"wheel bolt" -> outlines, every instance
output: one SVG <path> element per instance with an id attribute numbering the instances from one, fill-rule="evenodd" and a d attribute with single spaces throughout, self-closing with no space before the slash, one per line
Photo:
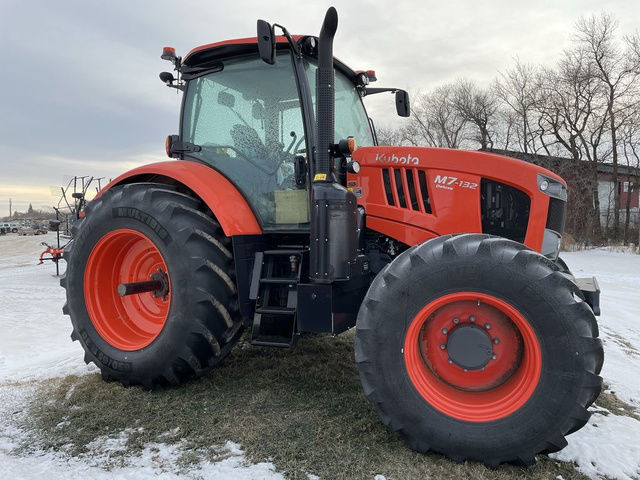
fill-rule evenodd
<path id="1" fill-rule="evenodd" d="M 488 322 L 487 324 L 486 322 L 485 327 L 487 330 L 491 329 L 491 326 Z"/>
<path id="2" fill-rule="evenodd" d="M 496 360 L 497 359 L 497 355 L 495 354 L 493 354 L 492 357 L 493 360 Z"/>
<path id="3" fill-rule="evenodd" d="M 448 332 L 447 328 L 443 328 L 442 330 L 442 334 L 446 335 Z"/>
<path id="4" fill-rule="evenodd" d="M 469 318 L 469 321 L 473 323 L 474 323 L 476 319 L 475 316 L 471 315 Z"/>
<path id="5" fill-rule="evenodd" d="M 452 364 L 453 362 L 450 358 L 448 361 L 449 364 Z"/>
<path id="6" fill-rule="evenodd" d="M 467 371 L 468 373 L 468 369 L 465 368 L 465 369 L 462 370 L 466 373 Z"/>
<path id="7" fill-rule="evenodd" d="M 453 319 L 453 323 L 456 324 L 458 324 L 460 320 L 458 319 L 460 318 L 456 317 Z"/>
<path id="8" fill-rule="evenodd" d="M 495 344 L 499 344 L 500 340 L 499 342 L 499 337 L 498 339 L 497 337 L 493 339 L 493 343 Z"/>
<path id="9" fill-rule="evenodd" d="M 441 344 L 440 347 L 441 350 L 445 350 L 446 349 L 446 345 L 445 344 Z"/>

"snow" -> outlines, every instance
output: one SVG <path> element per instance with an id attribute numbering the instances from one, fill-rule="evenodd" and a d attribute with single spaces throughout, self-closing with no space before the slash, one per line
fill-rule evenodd
<path id="1" fill-rule="evenodd" d="M 110 465 L 109 456 L 122 448 L 129 432 L 121 432 L 119 436 L 99 439 L 89 454 L 77 457 L 41 451 L 18 455 L 13 452 L 25 433 L 16 430 L 8 419 L 20 414 L 37 387 L 29 381 L 95 371 L 95 366 L 85 366 L 81 346 L 69 338 L 71 331 L 69 319 L 61 313 L 65 292 L 59 286 L 54 264 L 36 265 L 42 241 L 55 243 L 55 234 L 35 237 L 0 236 L 0 419 L 0 467 L 4 478 L 36 479 L 46 477 L 50 480 L 85 478 L 102 479 L 119 478 L 137 480 L 152 478 L 222 478 L 232 480 L 265 479 L 284 479 L 270 463 L 248 464 L 239 445 L 229 442 L 221 448 L 222 458 L 214 462 L 204 461 L 189 471 L 181 471 L 177 461 L 183 452 L 181 444 L 148 444 L 141 455 L 127 458 L 126 464 Z M 597 276 L 601 289 L 601 306 L 603 314 L 598 320 L 605 349 L 605 362 L 602 374 L 612 393 L 640 410 L 640 301 L 640 255 L 607 249 L 565 252 L 562 256 L 576 276 Z M 592 417 L 587 426 L 568 437 L 569 446 L 552 457 L 558 460 L 574 462 L 580 471 L 593 478 L 610 478 L 629 480 L 640 478 L 640 421 L 610 412 L 594 404 Z"/>
<path id="2" fill-rule="evenodd" d="M 640 422 L 631 417 L 613 415 L 605 409 L 595 408 L 588 424 L 582 429 L 568 437 L 569 445 L 561 451 L 551 456 L 555 459 L 577 463 L 579 470 L 593 478 L 604 477 L 626 480 L 633 480 L 640 477 Z"/>
<path id="3" fill-rule="evenodd" d="M 640 255 L 616 252 L 606 248 L 577 252 L 568 252 L 560 254 L 576 277 L 596 276 L 601 290 L 601 306 L 602 316 L 598 317 L 598 323 L 605 350 L 605 361 L 601 375 L 614 393 L 624 401 L 640 408 L 640 343 Z"/>
<path id="4" fill-rule="evenodd" d="M 127 464 L 108 469 L 110 454 L 122 449 L 128 433 L 123 431 L 117 438 L 107 438 L 95 440 L 90 456 L 71 457 L 50 452 L 37 451 L 31 454 L 19 456 L 11 453 L 25 435 L 5 420 L 22 412 L 23 405 L 37 389 L 24 381 L 87 373 L 96 370 L 96 366 L 86 366 L 83 360 L 83 351 L 79 344 L 70 340 L 71 328 L 69 318 L 60 312 L 66 296 L 55 274 L 55 265 L 50 262 L 37 266 L 38 255 L 44 249 L 39 242 L 55 243 L 55 234 L 20 238 L 15 235 L 0 236 L 0 419 L 0 468 L 3 478 L 25 479 L 74 480 L 78 478 L 139 480 L 152 479 L 167 479 L 284 480 L 271 463 L 248 464 L 239 445 L 229 442 L 220 450 L 224 458 L 216 462 L 205 461 L 187 472 L 180 470 L 176 463 L 183 452 L 182 445 L 148 444 L 140 456 L 127 457 Z M 61 274 L 66 263 L 61 262 Z"/>

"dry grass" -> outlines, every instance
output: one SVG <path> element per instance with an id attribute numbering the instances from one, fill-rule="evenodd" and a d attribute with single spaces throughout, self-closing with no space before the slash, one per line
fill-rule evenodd
<path id="1" fill-rule="evenodd" d="M 555 479 L 558 475 L 573 479 L 585 478 L 570 465 L 541 456 L 537 464 L 529 468 L 504 466 L 494 472 L 477 463 L 456 464 L 438 455 L 420 455 L 410 450 L 398 436 L 387 431 L 362 393 L 353 358 L 352 335 L 347 334 L 338 338 L 319 337 L 302 339 L 293 350 L 280 350 L 255 348 L 244 345 L 236 349 L 225 365 L 207 377 L 179 388 L 150 392 L 137 387 L 125 388 L 115 383 L 106 383 L 97 375 L 52 380 L 43 384 L 38 400 L 32 404 L 27 427 L 33 432 L 38 446 L 77 455 L 85 453 L 90 442 L 105 435 L 117 436 L 123 430 L 132 428 L 128 441 L 128 453 L 135 455 L 149 442 L 184 442 L 188 449 L 181 460 L 185 468 L 203 458 L 216 459 L 215 447 L 229 440 L 240 443 L 251 461 L 271 460 L 278 470 L 291 478 L 307 479 L 307 472 L 331 479 L 371 479 L 378 473 L 389 479 Z"/>
<path id="2" fill-rule="evenodd" d="M 615 415 L 627 416 L 640 421 L 640 414 L 636 408 L 628 404 L 617 397 L 614 392 L 610 392 L 608 385 L 603 385 L 602 391 L 599 396 L 596 402 L 596 405 L 606 409 Z M 601 412 L 599 413 L 606 414 L 605 412 Z"/>

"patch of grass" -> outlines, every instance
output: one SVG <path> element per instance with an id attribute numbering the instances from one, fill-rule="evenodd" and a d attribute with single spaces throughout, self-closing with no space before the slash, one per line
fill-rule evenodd
<path id="1" fill-rule="evenodd" d="M 352 333 L 339 337 L 305 337 L 293 349 L 284 350 L 239 346 L 221 368 L 204 378 L 181 387 L 150 392 L 137 387 L 125 388 L 116 383 L 106 383 L 97 375 L 52 380 L 43 384 L 38 400 L 32 404 L 27 427 L 36 433 L 40 447 L 64 451 L 76 456 L 87 451 L 89 443 L 104 435 L 114 435 L 128 428 L 127 453 L 135 455 L 149 442 L 181 442 L 187 446 L 187 452 L 180 462 L 186 466 L 199 460 L 204 449 L 208 458 L 215 459 L 215 448 L 230 440 L 241 444 L 251 462 L 271 460 L 278 470 L 293 479 L 307 479 L 307 472 L 331 479 L 370 479 L 379 473 L 390 479 L 426 478 L 439 479 L 533 479 L 562 477 L 576 479 L 585 478 L 570 465 L 541 456 L 537 464 L 529 469 L 506 465 L 495 471 L 476 463 L 457 464 L 435 454 L 421 455 L 410 450 L 399 436 L 388 432 L 363 394 L 354 361 Z"/>
<path id="2" fill-rule="evenodd" d="M 615 392 L 611 392 L 608 385 L 604 385 L 601 392 L 595 403 L 597 406 L 602 407 L 610 411 L 612 414 L 617 415 L 628 416 L 637 420 L 640 421 L 640 414 L 636 408 L 620 399 L 615 394 Z"/>

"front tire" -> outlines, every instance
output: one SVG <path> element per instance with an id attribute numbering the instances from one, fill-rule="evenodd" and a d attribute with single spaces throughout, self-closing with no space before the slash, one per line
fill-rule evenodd
<path id="1" fill-rule="evenodd" d="M 595 317 L 575 286 L 552 261 L 516 242 L 486 235 L 471 234 L 440 237 L 410 249 L 399 256 L 375 278 L 358 314 L 355 345 L 356 359 L 365 393 L 389 428 L 400 433 L 414 450 L 439 452 L 456 461 L 475 460 L 494 468 L 505 461 L 532 465 L 536 454 L 560 450 L 567 444 L 565 436 L 582 427 L 590 417 L 587 408 L 599 396 L 602 380 L 598 375 L 602 365 L 603 353 Z"/>
<path id="2" fill-rule="evenodd" d="M 79 340 L 85 352 L 85 361 L 95 363 L 100 369 L 104 378 L 116 380 L 126 385 L 141 384 L 148 388 L 164 385 L 175 385 L 206 374 L 226 357 L 241 335 L 243 327 L 239 312 L 230 244 L 218 224 L 200 201 L 178 192 L 171 186 L 147 183 L 118 186 L 106 191 L 98 198 L 87 205 L 85 218 L 78 220 L 73 228 L 74 239 L 64 252 L 68 268 L 60 284 L 66 288 L 67 300 L 63 312 L 70 315 L 73 326 L 72 340 Z M 151 292 L 120 297 L 117 292 L 118 284 L 149 280 L 151 275 L 158 272 L 165 276 L 168 288 L 158 296 Z"/>

